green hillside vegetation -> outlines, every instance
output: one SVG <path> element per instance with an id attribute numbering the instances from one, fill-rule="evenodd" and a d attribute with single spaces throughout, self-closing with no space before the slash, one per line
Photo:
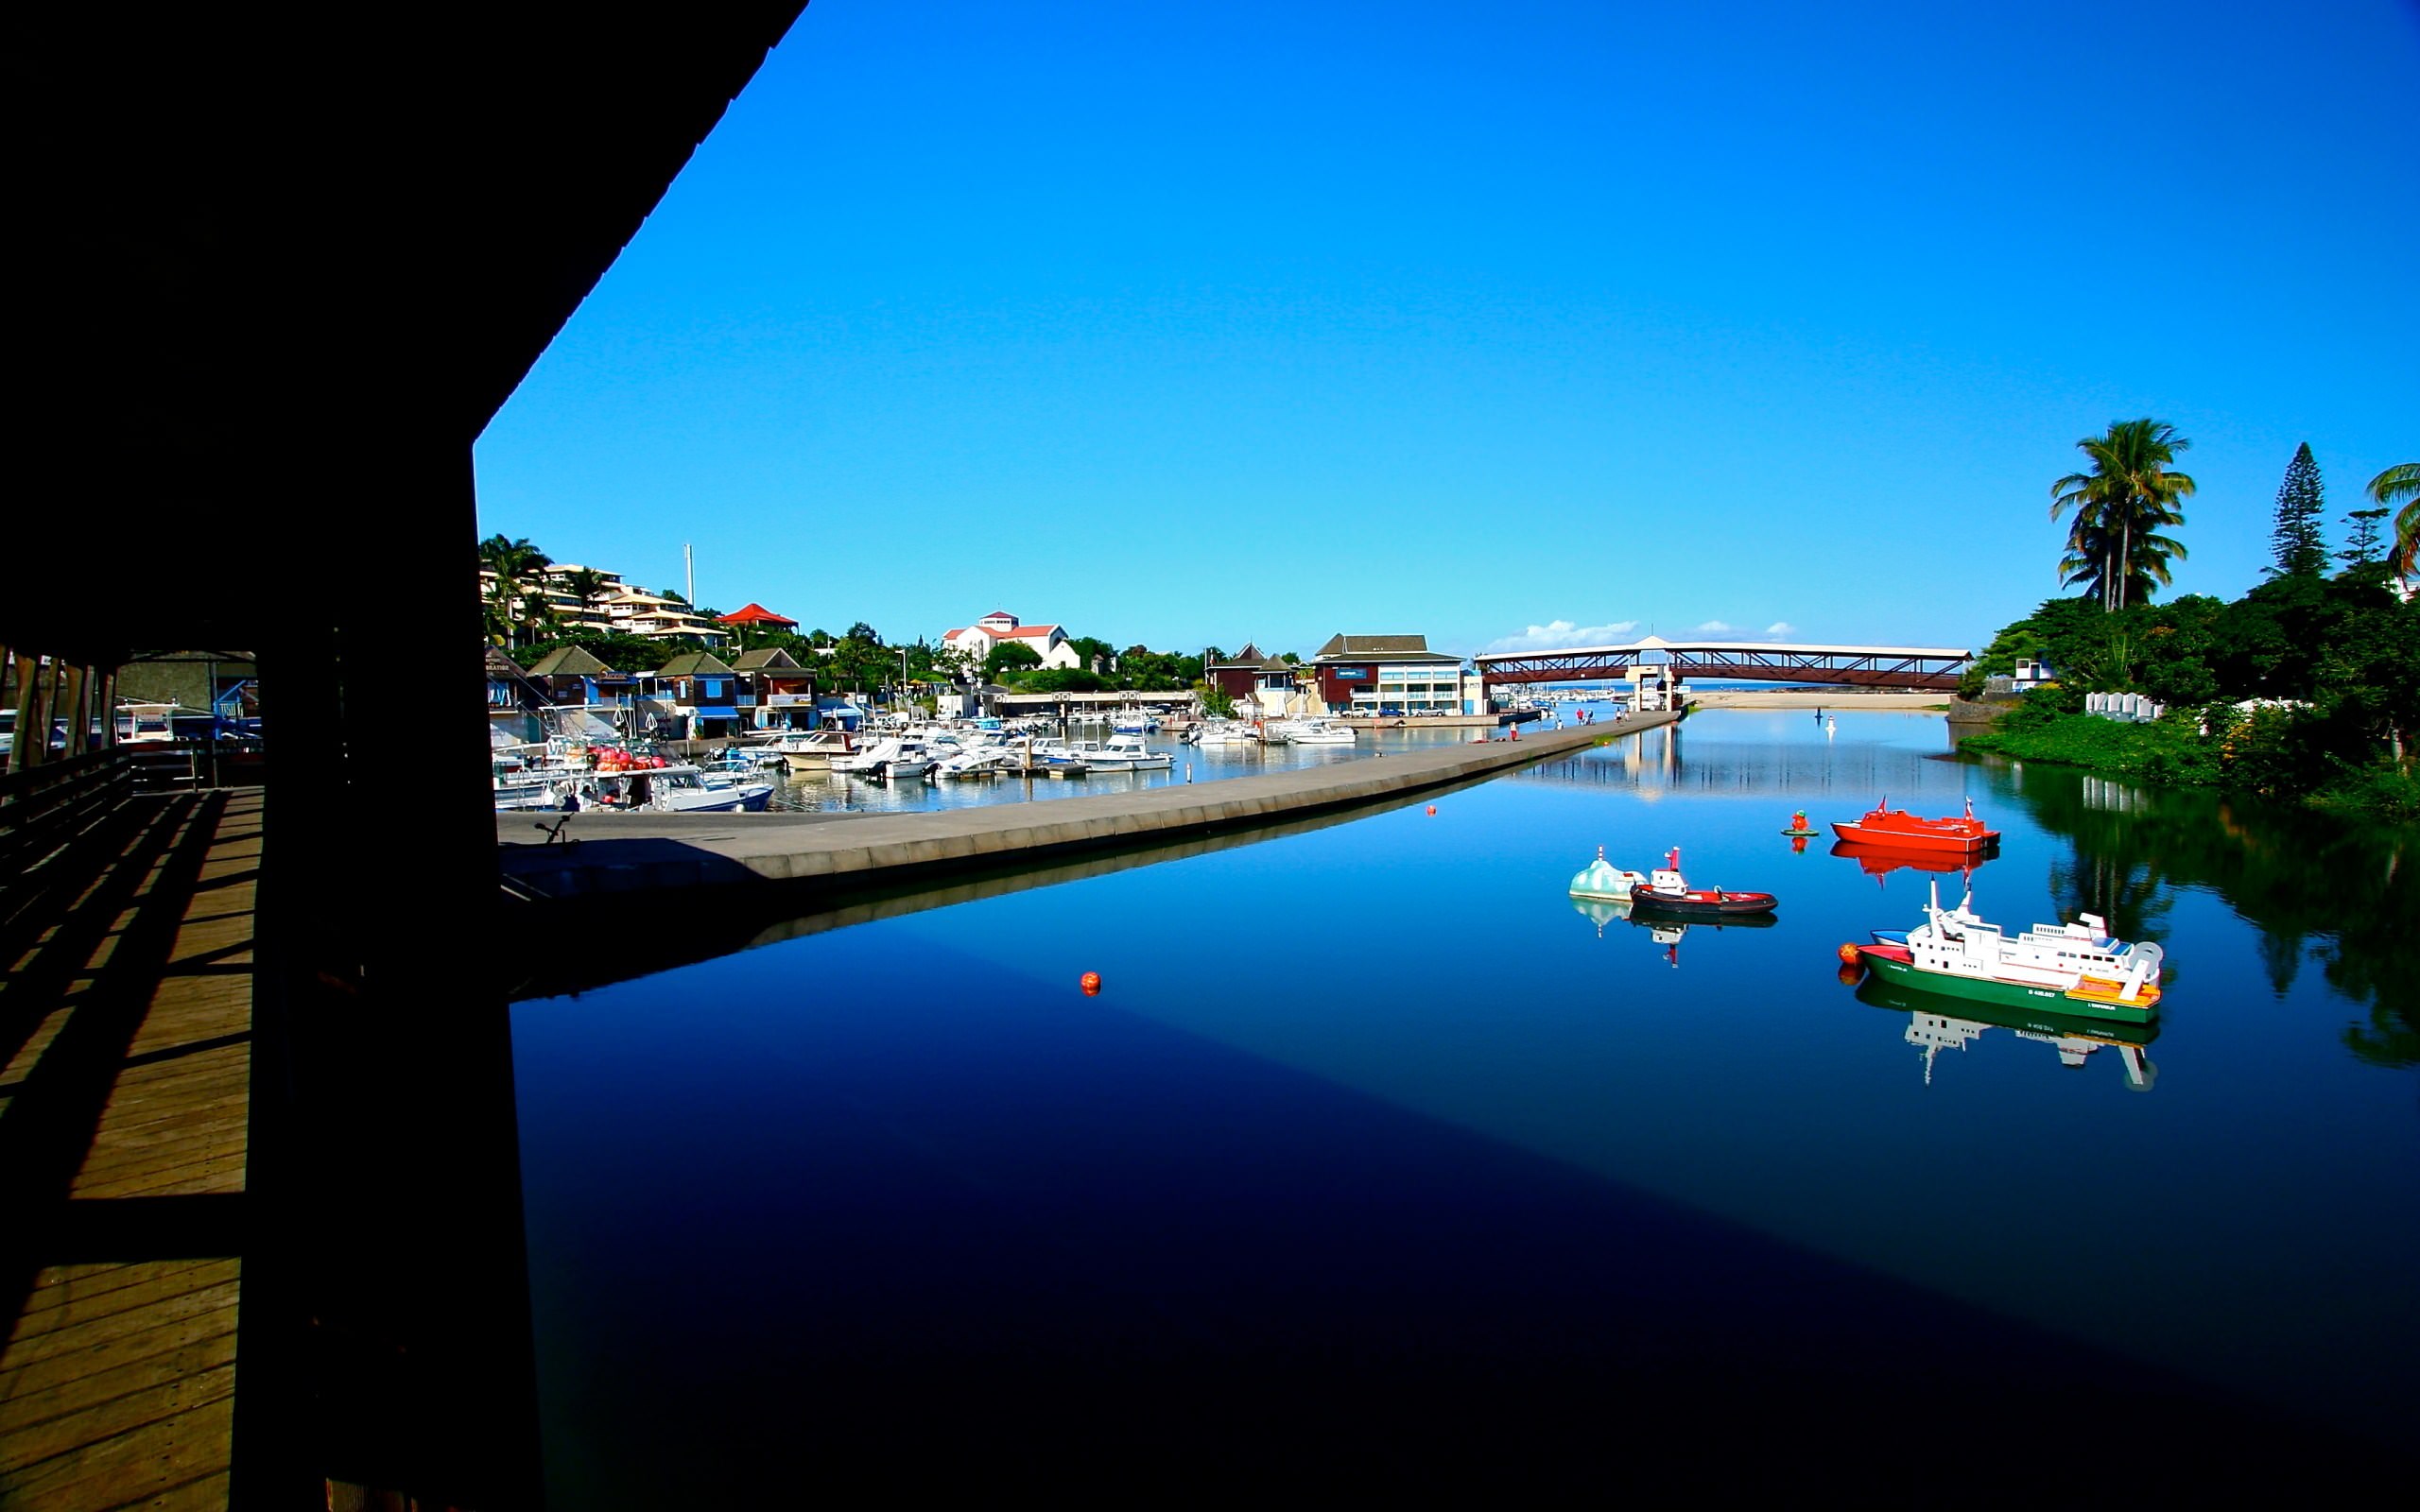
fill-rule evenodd
<path id="1" fill-rule="evenodd" d="M 2010 673 L 2021 658 L 2048 662 L 2059 685 L 2031 694 L 1993 731 L 1965 740 L 1966 748 L 2105 770 L 2161 783 L 2214 785 L 2407 820 L 2420 818 L 2420 782 L 2411 769 L 2411 741 L 2420 731 L 2420 600 L 2405 601 L 2391 585 L 2410 567 L 2403 539 L 2387 539 L 2380 509 L 2352 511 L 2340 571 L 2328 574 L 2316 525 L 2323 493 L 2316 463 L 2306 447 L 2297 452 L 2279 492 L 2274 555 L 2266 581 L 2232 602 L 2198 594 L 2152 605 L 2144 592 L 2123 606 L 2108 586 L 2127 577 L 2144 591 L 2160 574 L 2108 572 L 2092 578 L 2083 597 L 2052 599 L 2001 631 L 1968 671 L 1962 691 L 1974 697 L 1992 675 Z M 2096 692 L 2139 692 L 2168 707 L 2164 719 L 2141 726 L 2085 715 L 2084 695 Z M 2072 534 L 2062 574 L 2072 574 L 2078 548 Z"/>

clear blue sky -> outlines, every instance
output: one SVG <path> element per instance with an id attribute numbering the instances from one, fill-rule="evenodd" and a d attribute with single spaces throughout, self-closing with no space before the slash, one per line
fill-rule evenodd
<path id="1" fill-rule="evenodd" d="M 1221 4 L 816 0 L 477 445 L 481 525 L 663 588 L 695 542 L 700 600 L 728 610 L 750 599 L 834 631 L 862 618 L 897 642 L 1002 609 L 1125 644 L 1310 649 L 1332 632 L 1425 631 L 1439 647 L 1478 651 L 1561 622 L 1690 635 L 1708 623 L 1804 640 L 1972 645 L 2056 590 L 2048 482 L 2079 464 L 2076 438 L 2140 414 L 2176 423 L 2199 483 L 2175 591 L 2235 595 L 2259 579 L 2277 484 L 2298 441 L 2314 446 L 2335 519 L 2378 469 L 2420 456 L 2420 13 L 2410 0 L 2304 0 L 2296 5 L 1727 6 L 1325 0 Z"/>

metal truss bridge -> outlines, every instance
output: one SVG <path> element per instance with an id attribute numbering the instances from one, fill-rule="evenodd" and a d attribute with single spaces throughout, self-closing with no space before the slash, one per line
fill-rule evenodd
<path id="1" fill-rule="evenodd" d="M 1912 690 L 1953 690 L 1973 653 L 1964 649 L 1779 644 L 1720 641 L 1676 643 L 1651 636 L 1627 644 L 1479 655 L 1473 660 L 1487 685 L 1624 679 L 1634 665 L 1651 665 L 1685 682 L 1711 679 L 1754 680 Z"/>

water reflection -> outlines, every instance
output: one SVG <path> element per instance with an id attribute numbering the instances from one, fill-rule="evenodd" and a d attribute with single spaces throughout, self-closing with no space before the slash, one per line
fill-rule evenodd
<path id="1" fill-rule="evenodd" d="M 2034 822 L 2068 843 L 2049 860 L 2049 890 L 2066 917 L 2086 910 L 2105 917 L 2121 937 L 2167 940 L 2178 896 L 2195 890 L 2212 890 L 2258 931 L 2258 962 L 2273 995 L 2283 999 L 2308 960 L 2317 959 L 2329 987 L 2366 1009 L 2366 1022 L 2348 1023 L 2340 1032 L 2344 1048 L 2364 1063 L 2399 1069 L 2420 1066 L 2420 954 L 2409 941 L 2420 913 L 2420 890 L 2407 854 L 2415 840 L 2413 829 L 2342 819 L 2323 813 L 2202 790 L 2153 789 L 2064 768 L 1987 761 L 1975 765 L 1998 792 L 2020 802 Z M 2180 962 L 2178 976 L 2190 982 L 2190 957 Z"/>
<path id="2" fill-rule="evenodd" d="M 1772 928 L 1779 921 L 1772 915 L 1737 916 L 1721 919 L 1683 921 L 1665 918 L 1634 918 L 1630 902 L 1573 897 L 1568 900 L 1576 911 L 1595 924 L 1599 938 L 1603 938 L 1607 925 L 1619 922 L 1647 933 L 1650 942 L 1663 949 L 1665 964 L 1676 968 L 1680 965 L 1680 946 L 1693 928 L 1718 932 L 1727 929 L 1759 930 Z"/>
<path id="3" fill-rule="evenodd" d="M 1866 1005 L 1908 1014 L 1904 1041 L 1921 1053 L 1924 1086 L 1932 1085 L 1936 1058 L 1944 1050 L 1962 1051 L 1993 1027 L 2010 1030 L 2017 1039 L 2050 1045 L 2064 1068 L 2079 1071 L 2100 1050 L 2116 1050 L 2123 1071 L 2123 1084 L 2129 1091 L 2151 1091 L 2158 1074 L 2145 1050 L 2160 1032 L 2156 1023 L 2138 1025 L 2065 1021 L 2055 1016 L 2002 1009 L 1971 999 L 1951 1000 L 1868 977 L 1858 988 L 1857 997 Z"/>
<path id="4" fill-rule="evenodd" d="M 2314 1413 L 2400 1444 L 2420 1365 L 2420 1210 L 2410 1083 L 2366 1068 L 2410 1053 L 2384 1007 L 2413 969 L 2390 921 L 2412 902 L 2395 845 L 2171 792 L 2084 787 L 2081 775 L 1938 759 L 1940 721 L 1844 713 L 1830 745 L 1804 714 L 1692 717 L 1685 753 L 1609 747 L 1472 789 L 1430 818 L 1415 806 L 1159 865 L 1089 866 L 1070 887 L 985 884 L 746 922 L 741 952 L 656 979 L 514 1009 L 538 1345 L 557 1505 L 753 1504 L 699 1489 L 699 1476 L 915 1463 L 941 1441 L 986 1469 L 1039 1444 L 1052 1467 L 1084 1463 L 1099 1442 L 1189 1465 L 1300 1427 L 1334 1452 L 1325 1402 L 1387 1419 L 1373 1465 L 1457 1431 L 1451 1411 L 1411 1421 L 1392 1396 L 1494 1412 L 1540 1360 L 1488 1341 L 1537 1339 L 1607 1379 L 1538 1398 L 1539 1421 L 1632 1422 L 1636 1401 L 1669 1402 L 1668 1361 L 1853 1415 L 1881 1386 L 1997 1375 L 2024 1350 L 1935 1332 L 1963 1303 L 2256 1397 L 2279 1431 Z M 2051 895 L 2127 871 L 2156 894 L 2181 971 L 2158 1058 L 2182 1072 L 2158 1098 L 2118 1097 L 2108 1084 L 2152 1085 L 2149 1031 L 1995 1019 L 1982 1004 L 1859 1001 L 1834 981 L 1838 942 L 1907 922 L 1933 876 L 1775 848 L 1783 816 L 1846 817 L 1881 795 L 1946 813 L 1967 789 L 2007 820 L 2003 853 L 1979 882 L 1988 914 L 2047 919 L 2090 900 Z M 1585 847 L 1638 859 L 1678 842 L 1695 869 L 1782 892 L 1778 921 L 1713 941 L 1574 903 L 1607 946 L 1544 904 Z M 2078 1256 L 2124 1257 L 2126 1305 L 2085 1310 L 2043 1277 L 2072 1273 Z M 1800 1250 L 1908 1285 L 1859 1312 Z M 2144 1462 L 2088 1443 L 2057 1460 L 2069 1490 Z M 2217 1467 L 2259 1434 L 2208 1430 L 2156 1469 Z M 1711 1393 L 1673 1418 L 1733 1435 L 1772 1425 Z M 1708 1246 L 1676 1246 L 1635 1198 L 1730 1226 Z M 2109 1386 L 2106 1362 L 2054 1366 L 2031 1404 Z M 2211 1420 L 2165 1385 L 2125 1397 L 2191 1425 Z M 2002 1469 L 1927 1464 L 1945 1502 Z M 2110 1150 L 2157 1180 L 2068 1178 Z M 1947 1150 L 1956 1180 L 1910 1180 L 1911 1160 Z M 2289 1003 L 2272 1002 L 2262 971 L 2302 972 Z M 1868 1351 L 1896 1346 L 1921 1368 L 1872 1368 Z M 1367 1364 L 1302 1386 L 1317 1361 Z M 1856 1424 L 1822 1440 L 1879 1444 Z M 1877 1446 L 1892 1488 L 1907 1467 Z"/>
<path id="5" fill-rule="evenodd" d="M 1972 874 L 1993 859 L 1996 852 L 1979 853 L 1927 852 L 1895 849 L 1869 842 L 1842 840 L 1836 842 L 1829 851 L 1832 856 L 1855 860 L 1864 874 L 1876 880 L 1878 887 L 1891 873 L 1904 869 L 1937 874 L 1963 873 L 1971 880 Z"/>

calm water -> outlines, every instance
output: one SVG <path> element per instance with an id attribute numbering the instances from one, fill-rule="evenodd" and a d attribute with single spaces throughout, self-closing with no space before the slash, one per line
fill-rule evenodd
<path id="1" fill-rule="evenodd" d="M 516 1005 L 514 1032 L 546 1454 L 563 1505 L 655 1504 L 698 1494 L 701 1463 L 729 1489 L 947 1447 L 1058 1467 L 1110 1444 L 1259 1446 L 1417 1463 L 1439 1421 L 1479 1422 L 1530 1464 L 1636 1420 L 1657 1444 L 1816 1410 L 1806 1450 L 1878 1473 L 1991 1422 L 2000 1450 L 1933 1465 L 1927 1486 L 2094 1459 L 2142 1464 L 2118 1427 L 2204 1387 L 2232 1402 L 2397 1442 L 2420 1396 L 2420 1141 L 2414 868 L 2409 838 L 2038 768 L 1950 762 L 1937 716 L 1853 713 L 1830 738 L 1806 714 L 1725 712 L 1467 790 L 1321 829 L 837 928 L 616 988 Z M 1837 980 L 1839 943 L 1913 921 L 1930 876 L 1791 847 L 1777 833 L 1802 805 L 1820 825 L 1883 797 L 1939 813 L 1970 797 L 2007 839 L 1972 878 L 1977 909 L 2013 926 L 2094 906 L 2124 934 L 2161 939 L 2175 971 L 2155 1040 L 2135 1048 L 1992 1024 L 1942 1000 L 1898 1005 Z M 1677 843 L 1692 881 L 1780 894 L 1772 927 L 1664 930 L 1575 909 L 1564 887 L 1597 848 L 1634 868 Z M 2204 1453 L 2159 1477 L 2223 1476 Z"/>

